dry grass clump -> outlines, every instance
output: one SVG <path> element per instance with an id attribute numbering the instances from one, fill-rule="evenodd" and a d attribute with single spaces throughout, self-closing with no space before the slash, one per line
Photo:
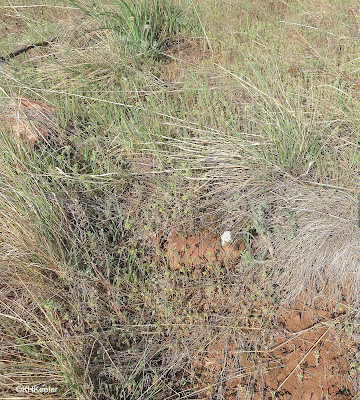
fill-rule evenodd
<path id="1" fill-rule="evenodd" d="M 358 304 L 360 279 L 359 268 L 360 255 L 359 236 L 360 232 L 358 211 L 359 207 L 358 197 L 350 192 L 316 188 L 290 184 L 278 194 L 283 197 L 282 209 L 292 213 L 292 217 L 297 227 L 289 240 L 274 235 L 274 246 L 277 254 L 276 259 L 284 269 L 280 278 L 290 296 L 296 296 L 308 290 L 309 297 L 313 299 L 322 294 L 340 300 L 344 297 L 350 304 Z"/>
<path id="2" fill-rule="evenodd" d="M 0 182 L 1 191 L 0 200 L 1 207 L 0 222 L 0 267 L 1 348 L 2 369 L 1 388 L 3 396 L 18 392 L 16 388 L 37 385 L 41 387 L 57 387 L 57 393 L 50 393 L 49 398 L 73 397 L 71 386 L 77 387 L 80 381 L 77 369 L 82 363 L 79 359 L 79 351 L 81 344 L 75 327 L 70 320 L 63 324 L 69 305 L 69 295 L 60 283 L 64 276 L 64 260 L 62 250 L 61 223 L 56 217 L 47 198 L 45 189 L 39 181 L 30 177 L 31 173 L 25 166 L 27 161 L 18 154 L 12 152 L 16 147 L 11 147 L 9 142 L 2 141 L 3 151 L 0 160 L 2 174 Z M 39 398 L 37 392 L 28 394 L 33 398 Z M 13 158 L 6 159 L 11 153 Z"/>

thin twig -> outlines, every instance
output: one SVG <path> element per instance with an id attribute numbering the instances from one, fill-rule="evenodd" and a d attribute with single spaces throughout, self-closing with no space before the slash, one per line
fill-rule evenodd
<path id="1" fill-rule="evenodd" d="M 280 390 L 282 387 L 293 374 L 296 370 L 307 357 L 314 349 L 318 344 L 326 335 L 332 327 L 330 325 L 325 331 L 310 348 L 304 356 L 294 368 L 287 376 L 278 387 L 276 390 L 276 392 Z"/>
<path id="2" fill-rule="evenodd" d="M 36 43 L 33 43 L 25 45 L 21 45 L 16 48 L 6 56 L 1 56 L 0 58 L 0 62 L 5 62 L 12 58 L 13 58 L 32 49 L 36 47 L 45 47 L 56 40 L 59 37 L 56 35 L 45 41 L 40 42 Z"/>

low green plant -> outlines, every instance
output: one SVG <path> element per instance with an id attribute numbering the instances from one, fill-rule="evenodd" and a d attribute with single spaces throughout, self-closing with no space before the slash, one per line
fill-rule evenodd
<path id="1" fill-rule="evenodd" d="M 119 44 L 125 47 L 125 49 L 136 55 L 159 55 L 166 45 L 171 39 L 185 24 L 184 12 L 170 1 L 149 0 L 132 1 L 134 0 L 117 0 L 111 5 L 104 5 L 100 2 L 87 1 L 83 2 L 72 0 L 71 3 L 78 7 L 88 15 L 100 20 L 100 29 L 106 29 L 112 31 L 119 36 Z"/>

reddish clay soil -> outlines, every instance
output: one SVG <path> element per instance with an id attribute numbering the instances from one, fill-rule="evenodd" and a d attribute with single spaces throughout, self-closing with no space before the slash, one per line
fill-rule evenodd
<path id="1" fill-rule="evenodd" d="M 283 332 L 278 338 L 275 345 L 266 356 L 269 361 L 269 369 L 265 376 L 265 385 L 266 393 L 275 392 L 278 399 L 298 399 L 309 400 L 332 399 L 353 399 L 349 372 L 350 366 L 346 358 L 347 344 L 338 342 L 339 336 L 334 328 L 335 324 L 341 322 L 343 315 L 339 314 L 335 315 L 320 308 L 312 308 L 306 307 L 298 301 L 294 307 L 284 307 L 278 319 L 280 325 L 274 328 L 279 331 L 283 325 Z"/>
<path id="2" fill-rule="evenodd" d="M 238 259 L 245 248 L 245 244 L 237 244 L 236 246 L 228 245 L 222 247 L 220 237 L 216 237 L 207 232 L 203 231 L 196 235 L 188 236 L 184 236 L 177 234 L 172 234 L 169 238 L 167 251 L 171 258 L 171 265 L 175 268 L 179 268 L 182 266 L 193 266 L 211 263 L 222 263 L 226 261 L 234 261 Z"/>
<path id="3" fill-rule="evenodd" d="M 306 306 L 300 299 L 293 304 L 280 307 L 276 318 L 277 322 L 273 327 L 271 347 L 266 347 L 268 343 L 263 343 L 264 350 L 256 358 L 240 350 L 231 337 L 215 337 L 203 352 L 195 351 L 191 356 L 191 364 L 198 382 L 196 387 L 189 385 L 181 386 L 185 393 L 190 393 L 190 398 L 205 399 L 217 398 L 219 385 L 226 369 L 226 377 L 221 384 L 221 397 L 228 400 L 243 399 L 315 400 L 328 399 L 346 400 L 355 398 L 352 376 L 360 372 L 349 364 L 347 355 L 354 354 L 354 342 L 350 337 L 340 333 L 336 328 L 346 320 L 345 308 L 340 311 L 335 307 L 323 306 L 319 304 L 312 307 Z M 229 246 L 225 249 L 221 247 L 219 238 L 202 231 L 200 234 L 184 237 L 175 233 L 169 237 L 167 250 L 174 268 L 196 268 L 205 264 L 239 260 L 245 246 Z"/>

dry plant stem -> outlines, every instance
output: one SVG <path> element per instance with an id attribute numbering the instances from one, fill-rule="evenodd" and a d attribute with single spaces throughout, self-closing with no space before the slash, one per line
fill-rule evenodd
<path id="1" fill-rule="evenodd" d="M 323 57 L 303 36 L 299 34 L 295 34 L 296 38 L 300 43 L 304 44 L 315 57 L 320 60 L 337 74 L 341 76 L 344 80 L 353 85 L 358 89 L 360 88 L 360 83 L 359 79 L 354 79 L 352 78 L 333 63 Z"/>
<path id="2" fill-rule="evenodd" d="M 84 246 L 84 250 L 87 255 L 93 269 L 102 285 L 105 287 L 108 293 L 110 299 L 109 303 L 118 317 L 122 319 L 121 320 L 123 323 L 124 321 L 121 316 L 120 310 L 119 309 L 113 300 L 113 296 L 110 284 L 99 270 L 95 264 L 91 259 L 90 255 L 87 249 Z"/>
<path id="3" fill-rule="evenodd" d="M 331 326 L 329 326 L 325 331 L 310 348 L 304 356 L 289 374 L 278 387 L 276 390 L 277 393 L 287 381 L 293 374 L 296 370 L 307 357 L 314 349 L 318 344 L 326 335 L 329 332 L 331 328 Z"/>
<path id="4" fill-rule="evenodd" d="M 320 322 L 319 322 L 306 329 L 304 329 L 300 331 L 295 333 L 294 336 L 281 343 L 278 345 L 267 351 L 264 351 L 264 353 L 269 354 L 273 352 L 279 348 L 285 345 L 293 340 L 297 338 L 303 333 L 311 330 L 320 326 L 320 325 L 324 325 L 327 323 L 323 321 L 322 321 Z"/>
<path id="5" fill-rule="evenodd" d="M 25 45 L 21 45 L 14 49 L 12 52 L 5 56 L 0 57 L 0 61 L 3 62 L 8 61 L 8 60 L 28 51 L 36 47 L 45 47 L 56 40 L 59 36 L 54 36 L 49 39 L 48 40 L 36 43 L 33 43 Z"/>

